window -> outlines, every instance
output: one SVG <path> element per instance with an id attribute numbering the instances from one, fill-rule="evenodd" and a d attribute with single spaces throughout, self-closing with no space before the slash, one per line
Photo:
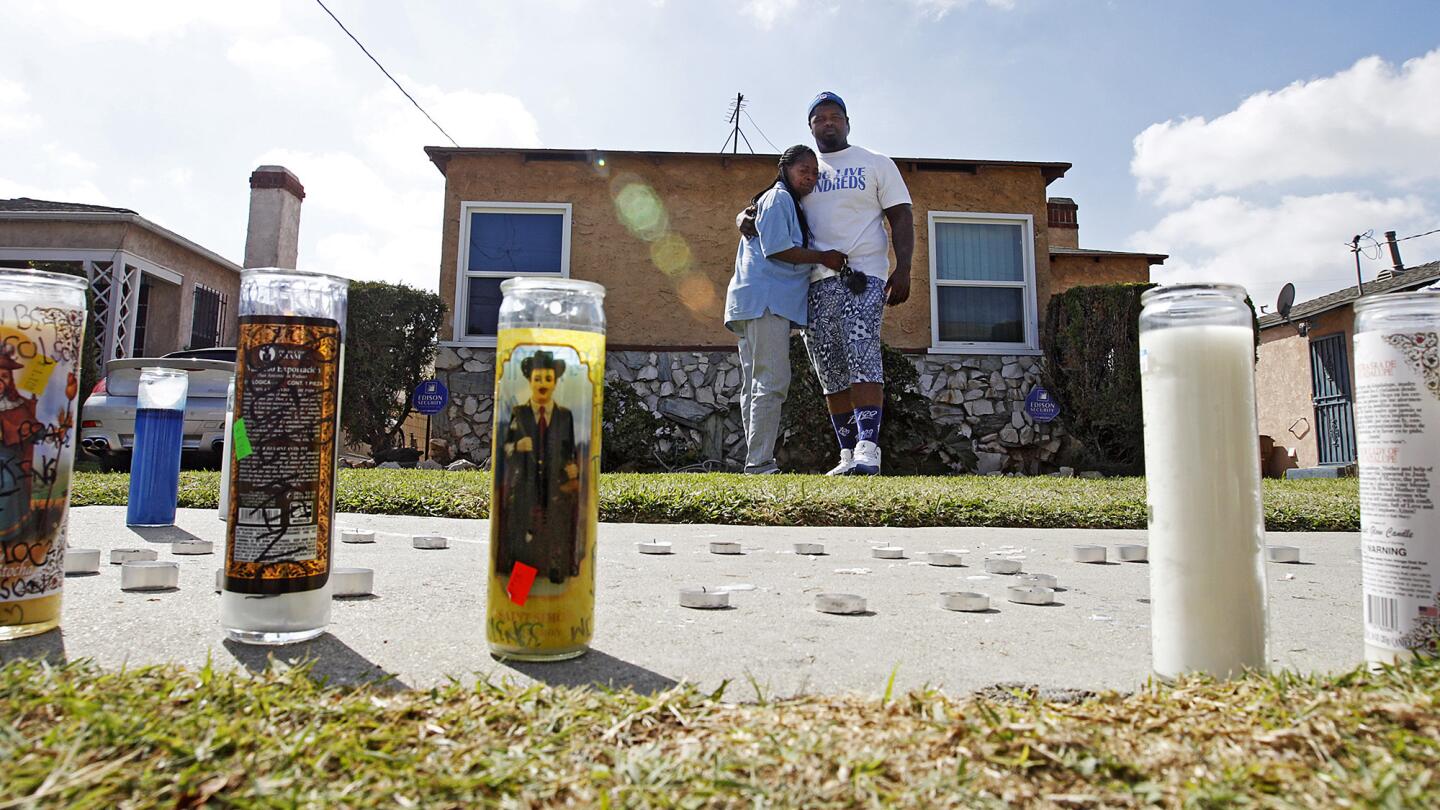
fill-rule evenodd
<path id="1" fill-rule="evenodd" d="M 192 325 L 188 348 L 195 349 L 211 348 L 219 345 L 226 311 L 227 302 L 225 294 L 200 284 L 195 284 L 193 294 Z"/>
<path id="2" fill-rule="evenodd" d="M 457 341 L 492 345 L 497 332 L 498 311 L 501 299 L 500 284 L 506 279 L 517 276 L 569 277 L 569 259 L 571 206 L 567 204 L 467 202 L 461 204 L 461 223 L 455 311 L 455 336 Z"/>
<path id="3" fill-rule="evenodd" d="M 1033 224 L 1031 215 L 930 212 L 929 219 L 930 265 L 933 345 L 936 350 L 986 354 L 1034 353 L 1038 350 L 1033 243 Z"/>

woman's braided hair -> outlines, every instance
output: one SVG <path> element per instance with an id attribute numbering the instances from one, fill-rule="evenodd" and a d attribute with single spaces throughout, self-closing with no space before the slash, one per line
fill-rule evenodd
<path id="1" fill-rule="evenodd" d="M 802 246 L 808 248 L 811 235 L 804 209 L 799 202 L 800 197 L 790 185 L 785 175 L 785 169 L 795 164 L 802 156 L 816 154 L 809 146 L 798 144 L 787 149 L 782 153 L 778 161 L 778 170 L 776 180 L 752 197 L 751 205 L 756 205 L 761 197 L 773 187 L 775 182 L 780 183 L 791 195 L 795 202 L 796 212 L 802 235 Z"/>

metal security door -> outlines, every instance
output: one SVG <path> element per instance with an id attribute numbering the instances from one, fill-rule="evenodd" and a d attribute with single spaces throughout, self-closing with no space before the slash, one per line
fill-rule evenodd
<path id="1" fill-rule="evenodd" d="M 1352 463 L 1356 460 L 1356 446 L 1350 377 L 1345 339 L 1343 333 L 1313 340 L 1310 345 L 1312 368 L 1312 393 L 1316 416 L 1318 455 L 1320 465 L 1340 465 Z"/>

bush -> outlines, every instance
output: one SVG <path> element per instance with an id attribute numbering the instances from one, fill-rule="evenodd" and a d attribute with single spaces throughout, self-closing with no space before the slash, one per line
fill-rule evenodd
<path id="1" fill-rule="evenodd" d="M 628 383 L 617 379 L 606 381 L 602 415 L 602 470 L 609 472 L 635 472 L 653 470 L 669 470 L 700 461 L 700 450 L 684 429 L 649 411 L 644 401 Z"/>
<path id="2" fill-rule="evenodd" d="M 1046 352 L 1045 384 L 1061 407 L 1061 418 L 1066 429 L 1083 447 L 1080 465 L 1111 472 L 1140 473 L 1144 470 L 1142 404 L 1140 392 L 1138 322 L 1141 295 L 1154 284 L 1120 284 L 1076 286 L 1052 297 L 1048 307 L 1043 344 Z"/>
<path id="3" fill-rule="evenodd" d="M 1146 527 L 1145 480 L 1138 478 L 1091 480 L 1074 478 L 953 476 L 935 477 L 862 477 L 628 474 L 605 474 L 599 482 L 599 518 L 604 522 L 794 526 L 976 527 L 1142 529 Z M 341 469 L 338 479 L 336 507 L 339 512 L 481 519 L 489 517 L 490 473 L 397 469 Z M 1264 480 L 1265 525 L 1268 531 L 1355 532 L 1359 526 L 1358 478 L 1321 480 Z M 128 494 L 127 474 L 76 472 L 71 506 L 124 505 Z M 181 472 L 178 499 L 181 507 L 215 509 L 220 475 L 212 471 Z"/>
<path id="4" fill-rule="evenodd" d="M 342 391 L 342 426 L 350 438 L 368 444 L 376 458 L 392 447 L 412 409 L 411 393 L 432 368 L 437 347 L 436 338 L 447 307 L 437 294 L 403 285 L 378 282 L 354 282 L 349 287 L 345 366 L 346 383 Z"/>
<path id="5" fill-rule="evenodd" d="M 957 441 L 958 434 L 934 422 L 930 415 L 930 400 L 918 391 L 918 374 L 912 361 L 899 351 L 887 345 L 882 345 L 884 374 L 886 381 L 880 444 L 884 452 L 883 469 L 888 474 L 945 474 L 966 462 L 959 447 L 970 443 Z M 818 380 L 812 370 L 801 338 L 797 335 L 791 338 L 792 382 L 782 412 L 780 435 L 776 450 L 777 460 L 785 471 L 804 472 L 822 472 L 831 468 L 838 460 L 838 448 Z"/>

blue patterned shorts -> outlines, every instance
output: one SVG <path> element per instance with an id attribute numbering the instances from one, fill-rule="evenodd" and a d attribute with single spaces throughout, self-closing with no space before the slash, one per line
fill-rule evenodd
<path id="1" fill-rule="evenodd" d="M 851 292 L 836 275 L 811 283 L 808 293 L 808 325 L 802 332 L 811 363 L 826 395 L 846 390 L 856 383 L 884 383 L 880 335 L 884 304 L 884 281 L 868 275 L 866 291 L 858 295 Z"/>

